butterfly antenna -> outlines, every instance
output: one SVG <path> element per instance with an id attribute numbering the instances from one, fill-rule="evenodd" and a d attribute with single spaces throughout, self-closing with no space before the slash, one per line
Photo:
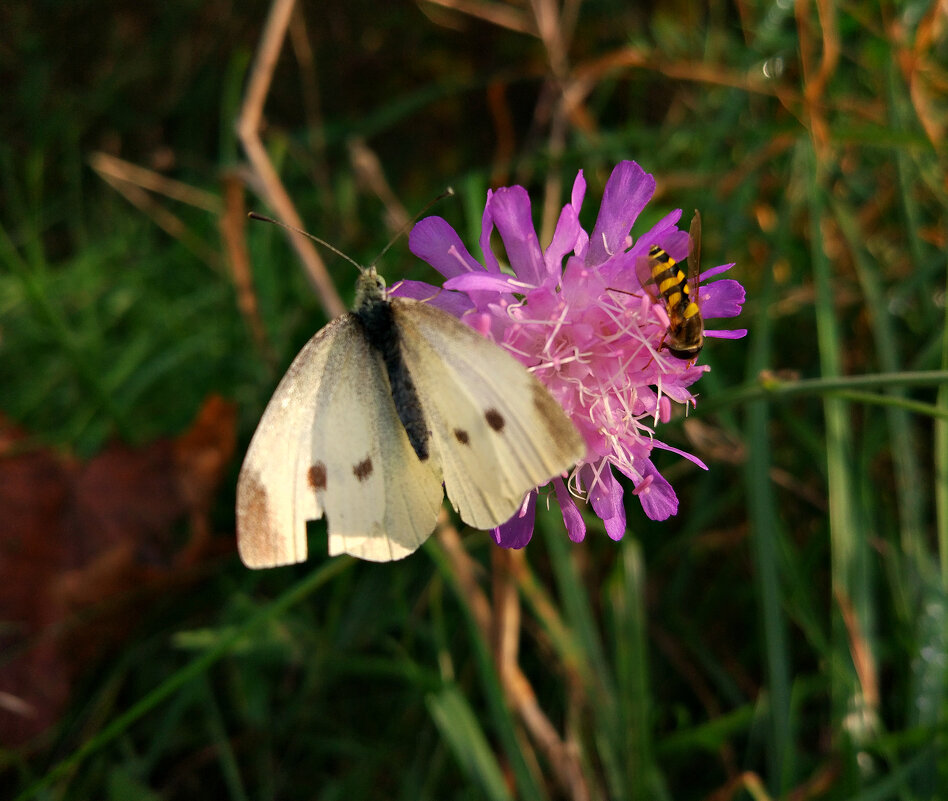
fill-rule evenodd
<path id="1" fill-rule="evenodd" d="M 249 212 L 248 217 L 255 220 L 262 221 L 274 224 L 288 230 L 304 236 L 317 243 L 351 263 L 362 273 L 365 268 L 349 256 L 328 242 L 301 229 L 264 215 L 254 212 Z"/>
<path id="2" fill-rule="evenodd" d="M 433 206 L 445 198 L 454 196 L 455 193 L 452 187 L 448 186 L 445 191 L 430 201 L 404 225 L 398 231 L 373 261 L 372 264 L 376 264 L 404 233 L 424 214 Z"/>

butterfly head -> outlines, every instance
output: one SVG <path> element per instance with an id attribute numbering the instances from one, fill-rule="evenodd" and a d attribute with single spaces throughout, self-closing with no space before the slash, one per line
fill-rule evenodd
<path id="1" fill-rule="evenodd" d="M 357 282 L 355 304 L 358 309 L 384 301 L 387 297 L 385 281 L 378 273 L 373 265 L 362 271 Z"/>

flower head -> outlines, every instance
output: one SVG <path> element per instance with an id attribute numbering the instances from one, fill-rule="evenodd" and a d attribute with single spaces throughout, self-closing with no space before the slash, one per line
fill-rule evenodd
<path id="1" fill-rule="evenodd" d="M 689 388 L 709 367 L 676 358 L 661 347 L 670 323 L 663 303 L 657 302 L 652 287 L 643 288 L 639 268 L 654 244 L 678 261 L 688 257 L 689 235 L 676 227 L 682 212 L 673 211 L 634 241 L 628 232 L 654 192 L 655 180 L 633 161 L 618 164 L 607 183 L 592 235 L 583 230 L 578 218 L 586 187 L 582 171 L 576 176 L 570 201 L 561 211 L 551 242 L 542 249 L 533 225 L 529 198 L 523 186 L 506 187 L 488 193 L 480 237 L 483 265 L 469 253 L 452 227 L 440 217 L 423 218 L 410 233 L 410 249 L 445 276 L 444 292 L 420 282 L 403 282 L 391 290 L 396 295 L 429 299 L 511 352 L 548 388 L 586 439 L 587 453 L 566 482 L 560 477 L 551 482 L 571 540 L 580 541 L 585 537 L 585 524 L 573 498 L 586 497 L 612 539 L 620 539 L 626 526 L 622 486 L 613 475 L 613 467 L 632 481 L 635 494 L 648 518 L 662 521 L 677 512 L 677 495 L 650 460 L 653 448 L 668 449 L 707 469 L 698 458 L 660 442 L 654 434 L 659 423 L 670 420 L 671 402 L 695 404 Z M 740 313 L 745 291 L 737 281 L 727 279 L 700 286 L 699 297 L 702 318 L 733 317 Z M 537 490 L 527 495 L 519 513 L 492 532 L 497 542 L 504 547 L 523 547 L 532 536 Z M 503 243 L 512 275 L 502 269 L 489 244 L 495 228 Z M 704 330 L 705 337 L 739 338 L 747 332 Z M 701 280 L 723 273 L 731 264 L 704 271 Z"/>

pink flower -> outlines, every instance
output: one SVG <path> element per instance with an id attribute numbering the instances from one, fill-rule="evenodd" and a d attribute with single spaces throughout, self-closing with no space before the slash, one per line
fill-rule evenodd
<path id="1" fill-rule="evenodd" d="M 654 436 L 659 423 L 669 421 L 672 402 L 696 404 L 688 388 L 709 368 L 679 359 L 659 348 L 669 324 L 664 305 L 643 288 L 636 269 L 652 245 L 660 245 L 676 260 L 688 258 L 689 234 L 676 228 L 682 211 L 670 213 L 634 242 L 628 232 L 654 192 L 655 180 L 634 162 L 625 161 L 616 166 L 606 185 L 600 211 L 591 235 L 580 226 L 579 215 L 586 187 L 582 171 L 576 176 L 570 201 L 562 210 L 551 243 L 542 249 L 532 222 L 530 200 L 523 186 L 506 187 L 488 193 L 480 237 L 483 265 L 472 257 L 452 227 L 439 216 L 421 220 L 410 234 L 410 249 L 445 276 L 444 292 L 420 282 L 404 281 L 391 294 L 428 299 L 513 353 L 550 390 L 586 439 L 587 453 L 566 482 L 560 477 L 551 482 L 571 540 L 582 541 L 586 526 L 574 499 L 586 497 L 612 539 L 622 538 L 626 525 L 622 486 L 613 474 L 613 467 L 630 479 L 646 516 L 661 521 L 678 512 L 678 497 L 650 460 L 653 448 L 672 451 L 707 469 L 698 458 L 663 443 Z M 701 286 L 699 294 L 703 319 L 739 315 L 745 293 L 739 282 L 727 279 Z M 503 547 L 522 548 L 532 536 L 537 490 L 528 494 L 519 513 L 492 533 Z M 513 275 L 503 272 L 489 244 L 495 227 L 501 237 Z M 705 331 L 705 337 L 740 338 L 746 330 Z M 726 271 L 732 264 L 704 271 L 702 280 Z"/>

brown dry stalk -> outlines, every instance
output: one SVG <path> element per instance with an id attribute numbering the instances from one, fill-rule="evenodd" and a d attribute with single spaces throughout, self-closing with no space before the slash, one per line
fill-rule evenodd
<path id="1" fill-rule="evenodd" d="M 496 667 L 503 683 L 507 683 L 510 675 L 517 668 L 520 635 L 521 615 L 520 598 L 511 568 L 513 561 L 524 558 L 522 553 L 500 548 L 491 548 L 492 577 L 493 623 L 490 642 L 493 650 Z"/>
<path id="2" fill-rule="evenodd" d="M 537 36 L 537 32 L 530 17 L 519 9 L 510 5 L 492 2 L 483 2 L 479 0 L 426 0 L 429 4 L 438 6 L 485 21 L 514 32 Z"/>
<path id="3" fill-rule="evenodd" d="M 184 202 L 194 201 L 198 207 L 216 206 L 215 211 L 220 208 L 220 202 L 210 194 L 170 179 L 166 179 L 159 174 L 106 154 L 97 152 L 90 157 L 90 165 L 100 177 L 167 233 L 180 242 L 202 261 L 216 271 L 220 264 L 219 254 L 215 249 L 208 247 L 202 238 L 194 233 L 182 219 L 156 201 L 145 189 L 159 191 Z"/>
<path id="4" fill-rule="evenodd" d="M 935 0 L 928 12 L 918 25 L 912 46 L 906 44 L 907 33 L 900 23 L 893 24 L 892 43 L 898 54 L 898 61 L 903 75 L 909 86 L 910 97 L 917 116 L 927 136 L 936 150 L 943 151 L 945 147 L 946 120 L 944 112 L 936 106 L 944 105 L 948 76 L 931 58 L 932 49 L 945 37 L 948 26 L 948 2 L 944 0 Z"/>
<path id="5" fill-rule="evenodd" d="M 731 801 L 739 792 L 744 791 L 756 801 L 772 801 L 771 797 L 767 792 L 758 774 L 750 771 L 746 771 L 728 780 L 726 784 L 707 797 L 706 801 Z"/>
<path id="6" fill-rule="evenodd" d="M 551 168 L 547 170 L 541 215 L 540 235 L 543 241 L 550 241 L 560 212 L 563 183 L 558 165 L 565 150 L 570 117 L 574 116 L 579 120 L 585 120 L 587 116 L 582 113 L 582 99 L 564 91 L 570 83 L 569 77 L 571 70 L 568 54 L 572 29 L 564 29 L 562 14 L 555 0 L 530 0 L 537 30 L 546 50 L 549 69 L 548 82 L 552 83 L 556 90 L 549 127 L 547 147 Z"/>
<path id="7" fill-rule="evenodd" d="M 306 122 L 307 142 L 312 151 L 311 156 L 314 180 L 320 192 L 328 201 L 332 196 L 332 186 L 326 158 L 324 128 L 319 89 L 317 81 L 318 69 L 314 50 L 308 34 L 302 5 L 296 4 L 290 21 L 289 34 L 294 55 L 299 66 L 299 75 L 301 86 L 302 105 Z"/>
<path id="8" fill-rule="evenodd" d="M 578 746 L 573 741 L 564 741 L 538 704 L 532 686 L 517 662 L 506 660 L 502 670 L 498 670 L 504 695 L 512 709 L 517 713 L 534 742 L 543 753 L 559 785 L 575 801 L 586 801 L 590 796 L 581 765 Z M 497 616 L 503 616 L 504 612 L 493 610 L 476 578 L 478 566 L 464 548 L 457 530 L 451 526 L 442 526 L 438 532 L 438 539 L 449 559 L 463 599 L 471 610 L 481 636 L 490 644 L 496 643 L 495 626 Z M 508 588 L 501 591 L 505 605 L 509 605 Z M 503 566 L 503 573 L 510 573 L 510 564 Z M 505 645 L 508 654 L 516 651 Z M 503 659 L 495 650 L 495 659 Z M 503 635 L 505 639 L 513 635 L 508 632 Z M 508 578 L 500 578 L 501 583 L 505 583 Z"/>
<path id="9" fill-rule="evenodd" d="M 587 91 L 591 91 L 592 85 L 613 72 L 633 67 L 648 69 L 675 78 L 701 83 L 737 88 L 749 93 L 792 98 L 792 91 L 772 81 L 753 77 L 749 74 L 718 65 L 699 61 L 668 61 L 658 57 L 648 48 L 628 46 L 578 64 L 573 70 L 573 80 L 589 84 Z"/>
<path id="10" fill-rule="evenodd" d="M 499 79 L 495 79 L 488 84 L 486 98 L 488 111 L 492 123 L 495 143 L 490 174 L 491 184 L 495 186 L 508 185 L 510 164 L 514 156 L 516 144 L 516 135 L 512 112 L 506 93 L 507 83 Z"/>
<path id="11" fill-rule="evenodd" d="M 411 222 L 411 217 L 390 186 L 379 158 L 362 137 L 353 137 L 347 142 L 351 165 L 359 183 L 373 193 L 384 205 L 386 212 L 386 224 L 392 233 L 401 233 Z"/>
<path id="12" fill-rule="evenodd" d="M 786 794 L 786 801 L 808 801 L 812 799 L 825 798 L 842 773 L 839 761 L 835 759 L 820 767 L 803 783 Z"/>
<path id="13" fill-rule="evenodd" d="M 559 82 L 565 82 L 569 74 L 568 46 L 560 22 L 559 10 L 554 0 L 531 0 L 531 7 L 533 11 L 535 25 L 547 53 L 547 58 L 551 74 Z"/>
<path id="14" fill-rule="evenodd" d="M 870 646 L 862 630 L 862 626 L 850 600 L 837 587 L 834 592 L 847 631 L 852 661 L 861 689 L 867 712 L 874 718 L 879 709 L 880 699 L 878 674 Z"/>
<path id="15" fill-rule="evenodd" d="M 221 199 L 213 194 L 167 177 L 157 172 L 137 165 L 103 152 L 94 152 L 90 158 L 90 165 L 104 179 L 109 176 L 124 184 L 137 186 L 143 189 L 215 214 L 219 213 L 221 208 Z"/>
<path id="16" fill-rule="evenodd" d="M 265 329 L 258 308 L 246 239 L 247 214 L 244 199 L 244 181 L 232 172 L 223 175 L 224 209 L 219 218 L 219 229 L 236 291 L 238 308 L 247 324 L 256 347 L 272 369 L 276 366 L 276 356 L 267 338 Z"/>
<path id="17" fill-rule="evenodd" d="M 813 41 L 812 24 L 809 12 L 809 0 L 797 0 L 795 6 L 803 83 L 803 106 L 804 122 L 810 133 L 818 163 L 825 162 L 829 156 L 830 130 L 824 115 L 823 98 L 830 79 L 838 64 L 840 49 L 835 9 L 830 0 L 815 0 L 821 29 L 821 53 L 817 64 L 816 47 Z"/>
<path id="18" fill-rule="evenodd" d="M 300 229 L 305 227 L 272 163 L 260 137 L 260 130 L 265 102 L 270 88 L 279 54 L 286 36 L 296 0 L 274 0 L 263 32 L 236 125 L 238 137 L 242 143 L 252 171 L 250 183 L 274 211 L 276 217 L 285 223 Z M 309 278 L 328 316 L 336 317 L 346 310 L 313 243 L 303 235 L 287 230 L 286 233 L 303 264 Z"/>

